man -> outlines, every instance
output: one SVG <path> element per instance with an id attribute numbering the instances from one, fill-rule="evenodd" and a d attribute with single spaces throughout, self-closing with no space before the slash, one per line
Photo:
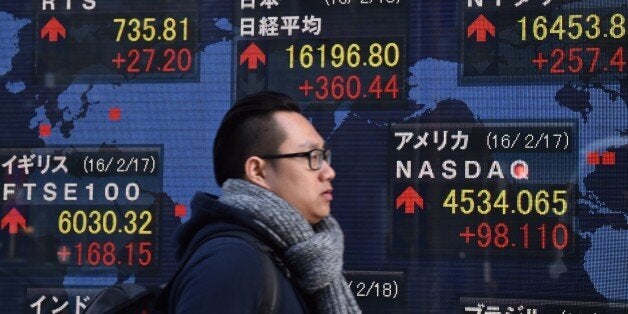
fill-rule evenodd
<path id="1" fill-rule="evenodd" d="M 333 199 L 331 182 L 336 175 L 330 164 L 331 152 L 313 126 L 300 112 L 300 108 L 287 95 L 271 92 L 263 92 L 242 99 L 229 110 L 221 123 L 214 142 L 214 168 L 216 180 L 224 195 L 218 199 L 206 193 L 197 193 L 192 200 L 192 217 L 177 232 L 180 256 L 208 235 L 237 230 L 250 234 L 270 248 L 278 258 L 271 268 L 278 279 L 275 309 L 280 313 L 361 313 L 357 303 L 342 274 L 343 260 L 343 234 L 336 220 L 330 216 L 330 203 Z M 170 295 L 170 313 L 257 313 L 268 304 L 267 284 L 270 280 L 264 266 L 265 254 L 249 241 L 237 237 L 217 236 L 200 245 L 174 282 Z"/>

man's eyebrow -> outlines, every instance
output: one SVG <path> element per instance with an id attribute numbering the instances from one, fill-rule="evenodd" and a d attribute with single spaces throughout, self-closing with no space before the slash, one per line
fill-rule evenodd
<path id="1" fill-rule="evenodd" d="M 324 141 L 322 145 L 320 145 L 317 143 L 310 142 L 306 142 L 299 145 L 298 146 L 298 147 L 302 147 L 308 149 L 313 149 L 326 148 L 326 144 Z"/>

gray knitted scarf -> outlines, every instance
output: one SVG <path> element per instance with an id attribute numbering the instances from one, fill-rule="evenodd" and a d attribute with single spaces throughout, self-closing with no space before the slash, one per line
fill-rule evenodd
<path id="1" fill-rule="evenodd" d="M 228 179 L 223 186 L 223 195 L 219 200 L 245 212 L 270 234 L 276 246 L 283 250 L 283 260 L 298 284 L 315 302 L 317 313 L 362 313 L 342 273 L 343 265 L 344 242 L 342 230 L 336 220 L 331 215 L 314 225 L 310 225 L 297 209 L 275 194 L 247 181 L 236 179 Z"/>

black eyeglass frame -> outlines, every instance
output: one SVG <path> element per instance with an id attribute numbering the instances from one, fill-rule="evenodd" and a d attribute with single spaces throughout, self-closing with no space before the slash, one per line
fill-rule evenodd
<path id="1" fill-rule="evenodd" d="M 303 157 L 307 157 L 308 161 L 308 165 L 311 170 L 320 170 L 323 165 L 323 161 L 326 161 L 331 166 L 331 148 L 326 148 L 324 149 L 313 149 L 309 151 L 305 152 L 294 153 L 286 154 L 275 154 L 259 156 L 260 158 L 265 159 L 277 159 L 284 158 Z M 312 154 L 317 151 L 322 152 L 322 160 L 319 167 L 314 167 L 312 163 Z"/>

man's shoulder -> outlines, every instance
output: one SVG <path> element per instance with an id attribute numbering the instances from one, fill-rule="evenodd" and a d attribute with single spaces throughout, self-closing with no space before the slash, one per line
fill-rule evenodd
<path id="1" fill-rule="evenodd" d="M 193 252 L 188 266 L 194 267 L 197 264 L 211 264 L 216 263 L 223 264 L 227 267 L 249 267 L 262 265 L 262 253 L 258 246 L 262 242 L 253 242 L 258 240 L 252 235 L 241 232 L 229 232 L 229 234 L 214 235 L 203 243 Z"/>
<path id="2" fill-rule="evenodd" d="M 252 244 L 242 238 L 226 236 L 216 236 L 200 244 L 192 254 L 189 260 L 184 266 L 175 283 L 175 288 L 184 288 L 188 285 L 203 289 L 209 289 L 208 292 L 220 294 L 225 287 L 231 287 L 237 290 L 248 290 L 255 291 L 262 288 L 264 280 L 263 254 Z M 214 288 L 217 291 L 211 292 Z"/>
<path id="3" fill-rule="evenodd" d="M 177 279 L 171 301 L 173 305 L 184 312 L 189 309 L 198 309 L 207 308 L 204 304 L 213 300 L 220 300 L 222 313 L 233 313 L 238 312 L 236 308 L 242 309 L 242 313 L 258 307 L 260 298 L 267 299 L 266 295 L 273 291 L 278 296 L 280 313 L 302 313 L 305 308 L 304 302 L 299 295 L 299 291 L 287 277 L 282 267 L 277 264 L 277 259 L 273 258 L 277 252 L 273 251 L 251 233 L 245 235 L 239 234 L 235 235 L 213 234 L 211 238 L 197 247 L 181 277 Z M 233 300 L 232 291 L 239 291 L 237 300 Z"/>
<path id="4" fill-rule="evenodd" d="M 175 280 L 170 297 L 170 309 L 179 313 L 201 313 L 209 308 L 218 313 L 232 313 L 247 312 L 259 305 L 260 293 L 264 288 L 265 276 L 261 253 L 258 249 L 244 239 L 234 237 L 218 236 L 200 244 Z"/>

